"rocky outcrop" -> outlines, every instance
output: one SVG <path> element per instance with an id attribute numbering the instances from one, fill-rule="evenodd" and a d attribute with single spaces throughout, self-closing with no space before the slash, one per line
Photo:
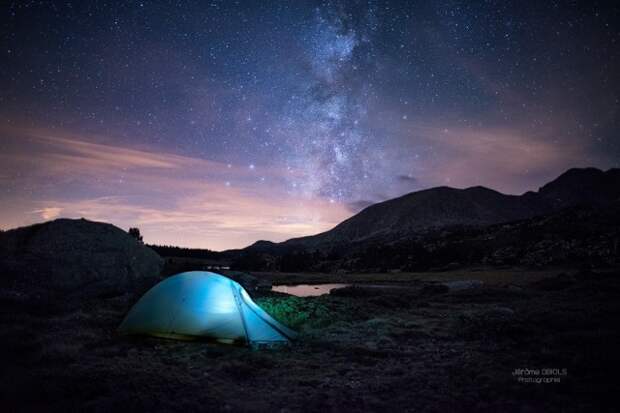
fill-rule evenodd
<path id="1" fill-rule="evenodd" d="M 46 292 L 53 291 L 73 292 L 83 294 L 103 294 L 133 289 L 159 277 L 164 261 L 156 253 L 130 236 L 124 231 L 110 224 L 95 222 L 84 220 L 59 219 L 54 221 L 11 230 L 0 234 L 0 283 L 6 288 L 16 289 L 23 292 L 40 291 Z"/>

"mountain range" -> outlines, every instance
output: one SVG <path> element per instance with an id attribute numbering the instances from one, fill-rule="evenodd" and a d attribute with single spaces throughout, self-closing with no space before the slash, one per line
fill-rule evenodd
<path id="1" fill-rule="evenodd" d="M 526 220 L 549 215 L 571 208 L 599 208 L 618 203 L 620 199 L 620 169 L 611 169 L 604 171 L 594 168 L 573 168 L 535 191 L 529 191 L 521 195 L 508 195 L 480 186 L 463 189 L 439 187 L 413 192 L 400 197 L 372 205 L 327 231 L 316 235 L 290 239 L 280 243 L 259 241 L 241 251 L 239 256 L 255 260 L 259 254 L 264 259 L 268 256 L 279 256 L 294 254 L 311 253 L 343 257 L 378 246 L 390 245 L 422 239 L 436 238 L 437 234 L 459 228 L 477 229 L 490 227 L 497 224 Z"/>

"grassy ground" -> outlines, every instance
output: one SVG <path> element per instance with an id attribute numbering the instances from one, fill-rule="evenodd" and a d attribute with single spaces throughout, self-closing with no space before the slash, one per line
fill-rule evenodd
<path id="1" fill-rule="evenodd" d="M 347 288 L 326 296 L 302 298 L 272 295 L 255 298 L 270 314 L 300 331 L 299 341 L 283 349 L 257 351 L 241 347 L 145 338 L 119 338 L 114 331 L 138 294 L 94 298 L 62 307 L 60 297 L 53 301 L 31 301 L 14 292 L 3 292 L 0 301 L 0 351 L 2 358 L 0 397 L 4 411 L 130 410 L 137 411 L 474 411 L 616 411 L 617 372 L 620 366 L 618 321 L 620 317 L 620 274 L 616 272 L 596 273 L 558 272 L 532 273 L 516 271 L 477 271 L 442 274 L 440 279 L 482 279 L 488 282 L 483 287 L 451 292 L 430 282 L 439 274 L 363 274 L 355 277 L 356 282 L 400 282 L 412 288 L 384 290 L 360 287 Z M 525 383 L 514 370 L 523 369 L 540 370 L 538 378 L 545 378 L 542 368 L 558 369 L 559 383 Z M 273 275 L 273 282 L 324 282 L 323 275 Z"/>

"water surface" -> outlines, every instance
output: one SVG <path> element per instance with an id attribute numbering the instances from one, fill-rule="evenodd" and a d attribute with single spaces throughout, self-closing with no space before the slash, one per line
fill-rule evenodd
<path id="1" fill-rule="evenodd" d="M 327 294 L 329 294 L 332 289 L 344 287 L 348 286 L 351 284 L 339 283 L 328 283 L 324 284 L 308 284 L 286 285 L 280 285 L 272 286 L 272 291 L 294 295 L 299 297 L 316 296 Z"/>

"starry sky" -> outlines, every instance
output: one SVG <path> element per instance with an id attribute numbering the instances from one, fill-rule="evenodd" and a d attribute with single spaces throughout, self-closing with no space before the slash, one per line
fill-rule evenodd
<path id="1" fill-rule="evenodd" d="M 620 5 L 593 1 L 280 1 L 148 1 L 2 2 L 0 62 L 0 227 L 5 229 L 60 217 L 83 218 L 110 222 L 122 228 L 139 226 L 147 242 L 223 250 L 246 246 L 259 239 L 277 241 L 327 230 L 366 206 L 416 190 L 442 185 L 461 188 L 480 184 L 513 195 L 536 189 L 570 167 L 618 167 L 620 163 Z"/>

